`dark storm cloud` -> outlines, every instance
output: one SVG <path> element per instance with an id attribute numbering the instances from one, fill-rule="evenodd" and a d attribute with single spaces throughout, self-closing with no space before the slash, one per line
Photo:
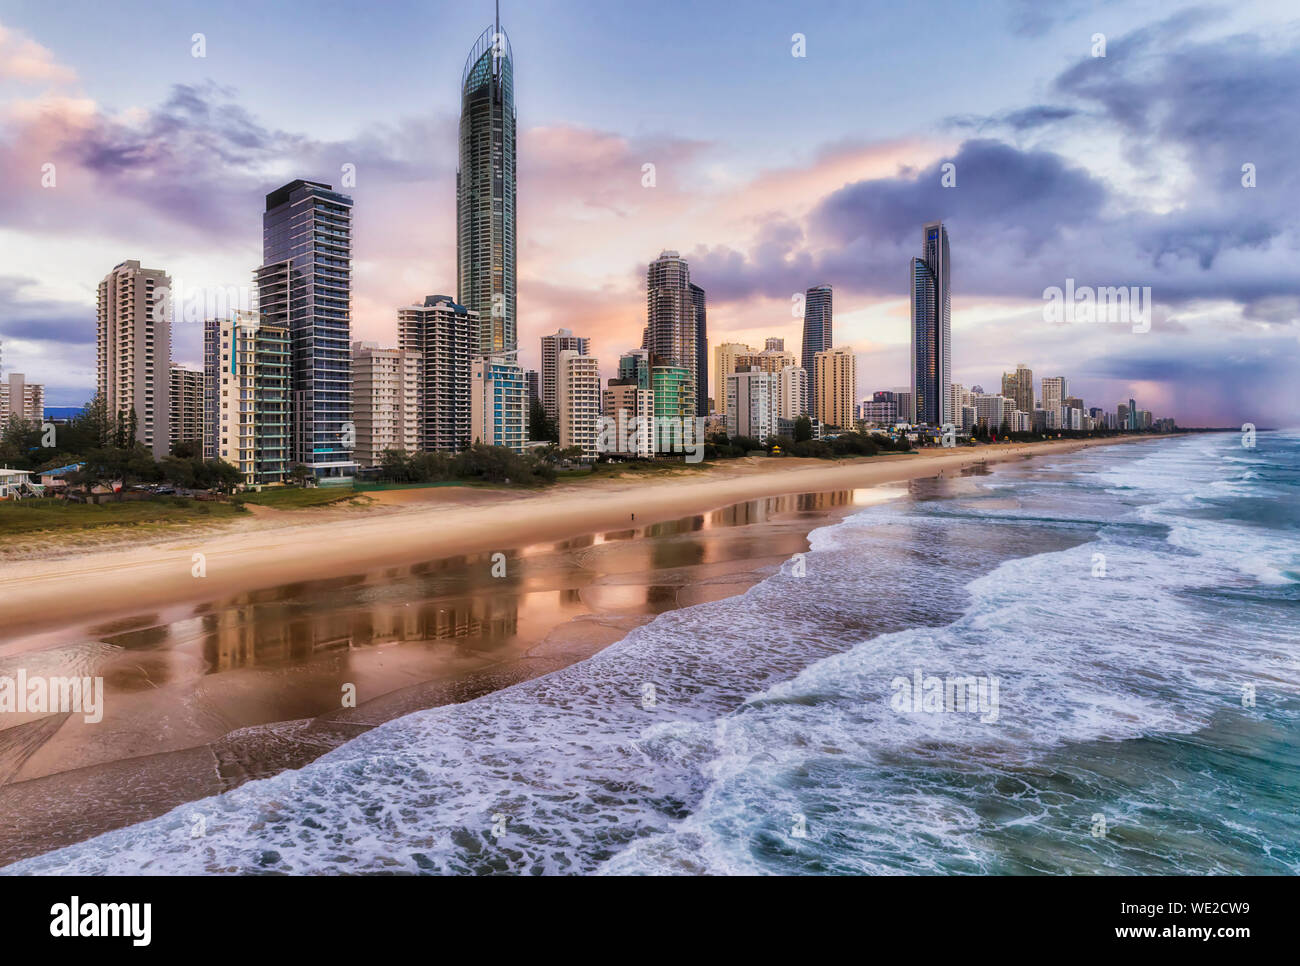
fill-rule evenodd
<path id="1" fill-rule="evenodd" d="M 809 220 L 806 245 L 757 245 L 751 252 L 704 252 L 698 274 L 717 271 L 724 292 L 774 294 L 791 288 L 793 271 L 812 252 L 809 274 L 866 294 L 906 293 L 907 259 L 918 252 L 923 221 L 944 219 L 953 241 L 954 289 L 962 294 L 1033 297 L 1069 276 L 1093 285 L 1151 285 L 1166 306 L 1204 298 L 1227 298 L 1245 305 L 1300 295 L 1295 253 L 1300 244 L 1293 199 L 1300 196 L 1300 126 L 1290 122 L 1300 98 L 1300 49 L 1273 38 L 1231 36 L 1212 41 L 1193 41 L 1194 32 L 1217 17 L 1216 12 L 1197 8 L 1109 41 L 1106 57 L 1085 57 L 1057 77 L 1052 88 L 1068 104 L 1036 105 L 958 124 L 1036 132 L 1038 138 L 1030 148 L 982 138 L 965 141 L 955 155 L 957 188 L 941 187 L 939 166 L 850 184 L 823 199 Z M 1163 210 L 1147 209 L 1140 189 L 1120 189 L 1085 169 L 1095 142 L 1099 160 L 1120 152 L 1150 189 L 1164 197 L 1175 183 L 1186 190 Z M 1253 165 L 1257 187 L 1243 187 L 1243 165 Z"/>

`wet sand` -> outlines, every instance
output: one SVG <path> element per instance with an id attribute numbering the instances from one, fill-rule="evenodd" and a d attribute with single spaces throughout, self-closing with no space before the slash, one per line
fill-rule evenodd
<path id="1" fill-rule="evenodd" d="M 106 714 L 99 724 L 88 724 L 78 715 L 33 716 L 0 732 L 0 865 L 57 848 L 286 769 L 299 767 L 369 728 L 416 710 L 468 700 L 586 659 L 661 612 L 742 592 L 807 546 L 807 533 L 857 505 L 903 495 L 899 488 L 769 497 L 666 522 L 506 550 L 504 577 L 494 577 L 492 554 L 466 555 L 339 578 L 293 583 L 223 599 L 23 637 L 0 649 L 0 675 L 11 665 L 104 676 Z M 341 707 L 344 685 L 356 686 L 356 707 Z"/>
<path id="2" fill-rule="evenodd" d="M 218 531 L 207 529 L 142 543 L 129 537 L 87 554 L 53 546 L 46 556 L 0 561 L 0 624 L 9 636 L 216 598 L 298 580 L 311 581 L 458 554 L 470 554 L 569 538 L 575 534 L 627 526 L 634 515 L 640 524 L 670 520 L 759 497 L 865 487 L 955 472 L 964 466 L 1151 438 L 1135 437 L 1118 440 L 1059 441 L 938 450 L 838 461 L 785 458 L 750 458 L 668 476 L 631 477 L 573 482 L 538 491 L 442 487 L 370 493 L 371 504 L 298 511 L 268 511 Z"/>

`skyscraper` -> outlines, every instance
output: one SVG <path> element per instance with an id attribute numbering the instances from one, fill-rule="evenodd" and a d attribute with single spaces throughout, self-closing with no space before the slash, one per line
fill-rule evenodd
<path id="1" fill-rule="evenodd" d="M 483 31 L 469 53 L 462 74 L 457 181 L 458 301 L 479 316 L 480 332 L 475 355 L 517 352 L 516 275 L 516 115 L 513 97 L 513 63 L 509 39 L 501 28 L 498 20 Z"/>
<path id="2" fill-rule="evenodd" d="M 156 460 L 168 455 L 170 448 L 170 355 L 171 343 L 170 278 L 164 271 L 142 268 L 140 261 L 130 260 L 118 264 L 99 284 L 97 303 L 97 387 L 111 419 L 121 414 L 128 423 L 134 412 L 136 441 L 148 447 Z"/>
<path id="3" fill-rule="evenodd" d="M 589 339 L 584 336 L 576 336 L 571 330 L 562 328 L 553 334 L 541 337 L 541 400 L 548 419 L 553 423 L 557 422 L 559 414 L 557 401 L 558 371 L 557 367 L 559 354 L 564 351 L 573 351 L 585 356 L 589 351 Z"/>
<path id="4" fill-rule="evenodd" d="M 1032 370 L 1023 364 L 1018 364 L 1015 371 L 1016 383 L 1016 392 L 1013 398 L 1016 403 L 1016 409 L 1025 413 L 1033 413 L 1035 398 Z"/>
<path id="5" fill-rule="evenodd" d="M 268 194 L 263 219 L 263 265 L 255 272 L 261 317 L 267 325 L 285 327 L 289 333 L 291 353 L 291 460 L 306 465 L 318 480 L 349 478 L 356 466 L 353 457 L 350 300 L 351 270 L 351 197 L 333 191 L 329 184 L 297 179 Z"/>
<path id="6" fill-rule="evenodd" d="M 691 283 L 689 289 L 695 317 L 695 348 L 696 358 L 694 370 L 697 396 L 697 415 L 704 416 L 709 415 L 708 391 L 709 387 L 707 371 L 708 366 L 707 341 L 706 300 L 705 291 L 698 285 Z"/>
<path id="7" fill-rule="evenodd" d="M 1135 430 L 1140 428 L 1140 416 L 1134 398 L 1130 398 L 1128 409 L 1129 423 L 1128 428 Z"/>
<path id="8" fill-rule="evenodd" d="M 951 306 L 949 240 L 943 222 L 937 221 L 925 224 L 923 231 L 923 256 L 911 260 L 911 370 L 914 423 L 939 426 L 952 421 L 949 387 L 951 383 Z"/>
<path id="9" fill-rule="evenodd" d="M 647 322 L 642 347 L 659 359 L 653 364 L 684 368 L 691 382 L 690 393 L 696 396 L 698 358 L 696 337 L 699 326 L 696 317 L 696 303 L 693 296 L 688 263 L 676 251 L 664 250 L 658 258 L 649 264 L 647 272 Z M 691 405 L 691 415 L 698 411 L 698 401 Z"/>
<path id="10" fill-rule="evenodd" d="M 833 348 L 833 308 L 832 287 L 828 284 L 810 287 L 805 294 L 801 366 L 808 374 L 809 395 L 806 406 L 807 411 L 814 412 L 817 395 L 817 386 L 814 359 L 817 352 L 825 351 Z"/>

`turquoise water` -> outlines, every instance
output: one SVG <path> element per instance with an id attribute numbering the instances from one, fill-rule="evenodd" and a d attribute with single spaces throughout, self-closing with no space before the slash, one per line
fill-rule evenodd
<path id="1" fill-rule="evenodd" d="M 1216 435 L 1102 448 L 958 479 L 916 482 L 908 498 L 868 508 L 811 535 L 812 550 L 739 597 L 664 614 L 589 661 L 463 705 L 421 711 L 376 729 L 301 770 L 250 784 L 146 823 L 9 867 L 22 872 L 210 872 L 993 873 L 1296 873 L 1300 867 L 1300 515 L 1300 436 L 1266 432 L 1247 450 L 1236 436 Z M 899 703 L 917 679 L 981 682 L 984 707 Z M 190 838 L 193 812 L 205 814 L 207 836 Z"/>

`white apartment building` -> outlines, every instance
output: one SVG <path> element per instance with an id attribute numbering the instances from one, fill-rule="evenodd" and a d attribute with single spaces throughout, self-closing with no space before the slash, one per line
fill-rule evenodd
<path id="1" fill-rule="evenodd" d="M 354 342 L 352 349 L 352 369 L 355 440 L 354 458 L 360 466 L 378 466 L 386 449 L 412 453 L 418 449 L 420 438 L 421 354 L 413 350 L 381 347 L 375 342 Z"/>
<path id="2" fill-rule="evenodd" d="M 774 373 L 765 372 L 753 366 L 745 366 L 728 375 L 726 385 L 726 423 L 728 436 L 734 438 L 738 436 L 751 437 L 761 442 L 766 442 L 768 438 L 777 432 L 778 377 Z"/>
<path id="3" fill-rule="evenodd" d="M 540 395 L 543 407 L 549 420 L 558 423 L 559 413 L 557 394 L 558 390 L 558 360 L 560 352 L 571 351 L 584 356 L 589 353 L 589 338 L 575 335 L 571 330 L 562 328 L 553 334 L 542 336 L 541 345 Z"/>
<path id="4" fill-rule="evenodd" d="M 561 448 L 580 447 L 583 459 L 594 460 L 598 454 L 597 444 L 598 420 L 601 413 L 602 397 L 597 359 L 575 349 L 567 349 L 557 352 L 555 371 L 556 392 L 555 397 L 558 416 L 559 444 Z"/>

